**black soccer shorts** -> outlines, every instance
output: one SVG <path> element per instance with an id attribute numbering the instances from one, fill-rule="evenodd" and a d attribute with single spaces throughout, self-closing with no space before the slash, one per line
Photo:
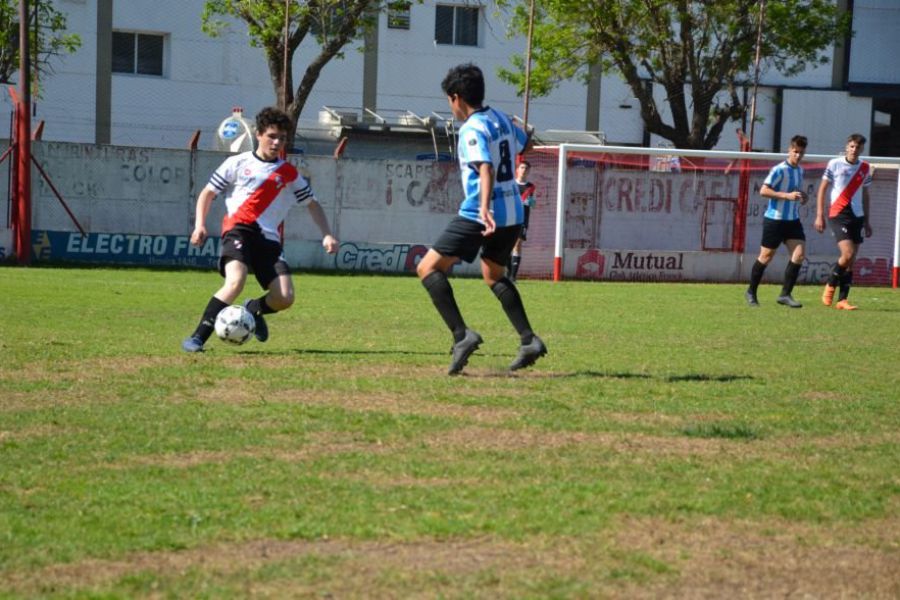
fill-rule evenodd
<path id="1" fill-rule="evenodd" d="M 223 235 L 218 268 L 221 275 L 225 277 L 225 265 L 231 260 L 237 260 L 248 266 L 255 276 L 260 286 L 264 289 L 268 289 L 269 284 L 281 275 L 290 275 L 290 270 L 284 258 L 282 248 L 280 243 L 265 238 L 258 226 L 252 225 L 238 224 Z"/>
<path id="2" fill-rule="evenodd" d="M 444 256 L 450 256 L 457 257 L 466 262 L 471 263 L 477 258 L 480 249 L 482 259 L 487 259 L 500 265 L 505 265 L 520 234 L 521 225 L 517 225 L 497 228 L 490 236 L 483 236 L 484 224 L 457 216 L 448 225 L 433 246 L 434 250 Z"/>
<path id="3" fill-rule="evenodd" d="M 865 218 L 856 216 L 848 211 L 843 211 L 835 217 L 829 219 L 831 229 L 836 241 L 850 240 L 857 244 L 862 244 L 864 239 L 863 232 Z"/>

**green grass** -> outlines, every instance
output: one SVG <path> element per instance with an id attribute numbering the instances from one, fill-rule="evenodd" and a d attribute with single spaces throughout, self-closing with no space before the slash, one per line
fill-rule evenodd
<path id="1" fill-rule="evenodd" d="M 589 597 L 672 594 L 729 595 L 729 581 L 753 578 L 759 596 L 793 594 L 887 597 L 900 593 L 900 435 L 900 292 L 881 288 L 854 288 L 853 297 L 862 310 L 847 314 L 818 305 L 818 288 L 800 288 L 801 311 L 775 305 L 776 287 L 762 287 L 760 310 L 744 307 L 741 286 L 523 282 L 520 286 L 532 323 L 551 350 L 535 367 L 512 377 L 504 371 L 516 353 L 517 339 L 491 292 L 478 280 L 452 279 L 461 310 L 486 340 L 461 377 L 446 377 L 451 338 L 414 277 L 296 275 L 297 302 L 291 310 L 270 318 L 271 341 L 231 347 L 212 339 L 203 355 L 186 355 L 178 348 L 220 280 L 214 273 L 100 269 L 2 268 L 0 280 L 0 597 L 403 597 Z M 799 556 L 818 566 L 778 577 L 778 567 Z"/>

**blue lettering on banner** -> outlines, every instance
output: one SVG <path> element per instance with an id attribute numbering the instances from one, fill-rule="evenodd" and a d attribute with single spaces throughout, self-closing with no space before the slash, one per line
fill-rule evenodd
<path id="1" fill-rule="evenodd" d="M 83 237 L 80 233 L 40 230 L 32 230 L 32 257 L 37 261 L 68 261 L 72 262 L 137 265 L 203 267 L 213 267 L 217 265 L 221 241 L 220 237 L 210 237 L 199 247 L 191 245 L 189 236 L 132 234 L 128 233 L 91 233 Z"/>

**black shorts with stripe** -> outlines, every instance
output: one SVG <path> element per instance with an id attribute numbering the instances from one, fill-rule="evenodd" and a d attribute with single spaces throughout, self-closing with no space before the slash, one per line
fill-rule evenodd
<path id="1" fill-rule="evenodd" d="M 223 235 L 218 268 L 221 275 L 225 277 L 225 265 L 232 260 L 237 260 L 248 266 L 249 270 L 253 272 L 258 282 L 263 289 L 268 289 L 269 284 L 280 275 L 290 275 L 290 270 L 284 258 L 281 244 L 268 239 L 263 235 L 259 226 L 255 224 L 238 224 Z"/>
<path id="2" fill-rule="evenodd" d="M 783 243 L 789 240 L 798 240 L 803 241 L 806 239 L 802 224 L 800 220 L 780 220 L 768 218 L 764 218 L 761 246 L 770 249 L 776 249 Z"/>
<path id="3" fill-rule="evenodd" d="M 444 256 L 450 256 L 457 257 L 466 262 L 471 263 L 477 258 L 480 249 L 482 259 L 487 259 L 499 265 L 505 265 L 508 261 L 512 250 L 519 236 L 521 229 L 521 225 L 517 225 L 497 228 L 490 236 L 483 236 L 484 224 L 457 216 L 448 225 L 433 246 L 434 250 Z"/>

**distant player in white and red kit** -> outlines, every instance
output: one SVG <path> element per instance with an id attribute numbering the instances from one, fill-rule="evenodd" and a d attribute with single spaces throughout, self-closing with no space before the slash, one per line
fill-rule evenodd
<path id="1" fill-rule="evenodd" d="M 518 239 L 513 249 L 507 271 L 510 280 L 516 283 L 518 271 L 521 263 L 521 247 L 523 242 L 527 240 L 527 230 L 529 225 L 531 208 L 535 207 L 535 198 L 534 193 L 536 188 L 534 184 L 528 181 L 527 177 L 531 167 L 530 163 L 526 160 L 522 159 L 517 163 L 515 180 L 519 190 L 524 210 L 524 218 L 522 228 Z"/>
<path id="2" fill-rule="evenodd" d="M 225 279 L 223 286 L 211 297 L 193 334 L 182 342 L 182 349 L 187 352 L 200 352 L 213 331 L 216 317 L 222 309 L 234 303 L 243 290 L 248 273 L 252 270 L 259 284 L 267 292 L 258 298 L 248 300 L 243 304 L 256 318 L 256 338 L 262 342 L 268 340 L 268 327 L 263 316 L 290 308 L 294 300 L 294 288 L 288 265 L 284 258 L 278 227 L 294 205 L 305 202 L 323 237 L 322 244 L 327 253 L 336 253 L 339 242 L 332 235 L 324 212 L 314 196 L 308 182 L 294 166 L 279 157 L 291 124 L 290 117 L 278 108 L 266 107 L 256 117 L 257 149 L 229 157 L 215 171 L 197 199 L 195 224 L 190 243 L 199 246 L 203 244 L 208 235 L 205 222 L 212 203 L 217 195 L 225 191 L 227 212 L 222 224 L 222 240 L 219 272 Z"/>
<path id="3" fill-rule="evenodd" d="M 841 288 L 835 308 L 843 310 L 856 310 L 856 306 L 850 304 L 848 299 L 853 277 L 853 266 L 864 235 L 871 238 L 872 230 L 869 221 L 869 193 L 867 188 L 872 184 L 871 164 L 859 159 L 867 139 L 859 133 L 849 136 L 845 149 L 845 155 L 829 161 L 818 190 L 815 228 L 821 234 L 825 228 L 824 208 L 826 190 L 830 184 L 831 190 L 828 217 L 833 234 L 836 238 L 840 254 L 822 294 L 822 303 L 831 306 L 836 289 Z"/>

